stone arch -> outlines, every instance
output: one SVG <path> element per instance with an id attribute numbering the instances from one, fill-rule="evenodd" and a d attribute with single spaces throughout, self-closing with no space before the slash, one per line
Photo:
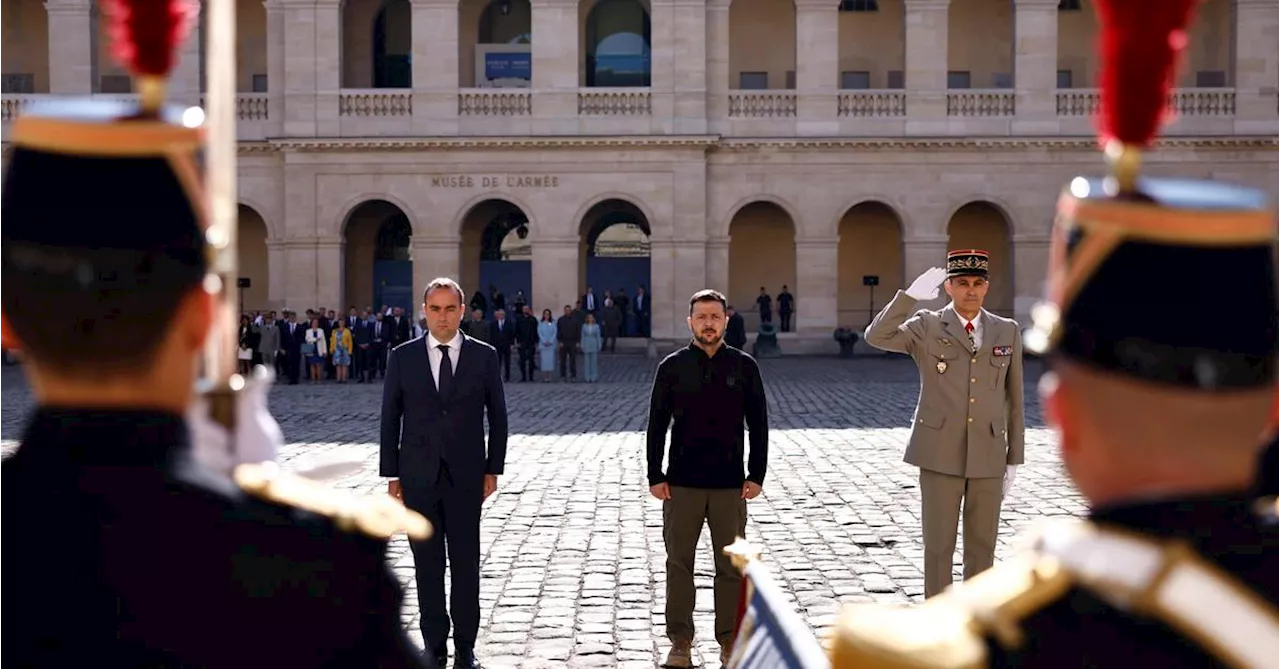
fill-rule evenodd
<path id="1" fill-rule="evenodd" d="M 884 206 L 891 211 L 900 223 L 904 236 L 908 230 L 912 229 L 911 219 L 907 210 L 895 206 L 888 197 L 859 195 L 848 200 L 828 219 L 821 234 L 826 237 L 835 237 L 839 235 L 839 229 L 847 214 L 855 208 L 865 204 L 876 204 Z"/>
<path id="2" fill-rule="evenodd" d="M 977 203 L 988 205 L 1001 215 L 1011 236 L 1015 231 L 1016 224 L 1012 212 L 1016 210 L 1000 197 L 987 194 L 972 194 L 953 201 L 953 204 L 944 220 L 944 226 L 948 226 L 953 217 L 964 207 Z M 935 231 L 940 234 L 947 234 L 947 228 Z"/>
<path id="3" fill-rule="evenodd" d="M 267 238 L 270 240 L 277 240 L 284 239 L 284 235 L 281 230 L 278 230 L 272 218 L 266 216 L 262 213 L 269 210 L 260 203 L 260 201 L 250 197 L 241 196 L 237 198 L 239 205 L 246 206 L 255 212 L 263 221 L 267 230 Z"/>
<path id="4" fill-rule="evenodd" d="M 771 194 L 764 193 L 746 196 L 740 199 L 730 207 L 727 214 L 722 220 L 719 230 L 719 234 L 714 236 L 730 236 L 730 230 L 733 220 L 744 207 L 759 202 L 765 202 L 773 204 L 779 207 L 788 214 L 798 234 L 801 219 L 793 205 L 785 198 Z"/>
<path id="5" fill-rule="evenodd" d="M 539 227 L 532 209 L 526 202 L 515 196 L 501 191 L 488 191 L 476 195 L 465 201 L 455 214 L 448 228 L 461 236 L 468 217 L 478 204 L 491 200 L 496 200 L 508 202 L 521 210 L 529 221 L 530 235 L 538 234 Z"/>
<path id="6" fill-rule="evenodd" d="M 904 265 L 903 242 L 906 227 L 901 214 L 885 201 L 864 199 L 847 208 L 838 220 L 836 231 L 838 235 L 836 300 L 838 325 L 861 330 L 869 324 L 876 312 L 888 302 L 897 287 L 904 285 Z M 875 277 L 876 285 L 867 285 L 865 277 Z"/>
<path id="7" fill-rule="evenodd" d="M 365 204 L 369 202 L 381 200 L 393 205 L 401 211 L 407 218 L 411 228 L 416 232 L 421 229 L 413 211 L 402 199 L 387 193 L 381 192 L 377 193 L 365 193 L 349 199 L 340 209 L 340 213 L 331 229 L 335 232 L 334 236 L 341 238 L 346 234 L 346 226 L 350 219 L 352 213 Z"/>
<path id="8" fill-rule="evenodd" d="M 1004 209 L 998 204 L 986 199 L 978 199 L 966 203 L 955 209 L 947 220 L 948 249 L 971 248 L 983 249 L 990 253 L 990 286 L 985 303 L 985 308 L 993 313 L 1012 318 L 1014 314 L 1014 298 L 1016 294 L 1012 237 L 1012 224 Z"/>
<path id="9" fill-rule="evenodd" d="M 504 306 L 515 302 L 522 296 L 528 304 L 532 294 L 532 248 L 530 240 L 535 226 L 528 210 L 515 199 L 504 195 L 473 198 L 461 212 L 459 227 L 459 282 L 463 287 L 468 305 L 472 303 L 478 291 L 484 298 L 486 314 L 492 315 L 495 290 L 501 293 Z"/>
<path id="10" fill-rule="evenodd" d="M 584 302 L 583 308 L 587 309 L 585 290 L 589 287 L 593 289 L 595 315 L 599 318 L 605 317 L 604 302 L 605 297 L 618 298 L 624 294 L 626 305 L 634 300 L 638 287 L 643 286 L 647 291 L 651 289 L 652 260 L 650 243 L 653 233 L 651 220 L 644 210 L 630 199 L 616 198 L 596 198 L 595 203 L 581 213 L 578 222 L 579 251 L 578 284 L 581 288 Z M 620 320 L 616 323 L 622 336 L 648 336 L 647 323 L 642 323 L 629 308 L 618 314 Z"/>
<path id="11" fill-rule="evenodd" d="M 653 47 L 651 6 L 649 0 L 590 0 L 579 3 L 579 31 L 580 87 L 647 87 L 651 85 L 653 70 Z M 615 70 L 615 66 L 640 70 Z"/>
<path id="12" fill-rule="evenodd" d="M 242 310 L 257 311 L 270 309 L 270 272 L 267 242 L 271 235 L 269 226 L 259 210 L 243 202 L 238 202 L 237 219 L 236 251 L 238 259 L 238 278 L 248 278 L 251 286 L 239 290 Z"/>
<path id="13" fill-rule="evenodd" d="M 658 227 L 654 224 L 658 220 L 653 211 L 642 199 L 630 194 L 617 191 L 609 191 L 594 196 L 583 203 L 575 213 L 573 219 L 577 224 L 577 234 L 581 235 L 584 218 L 591 209 L 604 202 L 611 200 L 617 200 L 635 207 L 645 219 L 649 227 L 651 236 L 655 234 Z"/>
<path id="14" fill-rule="evenodd" d="M 413 286 L 413 272 L 410 240 L 416 229 L 409 209 L 393 200 L 380 197 L 368 197 L 348 210 L 342 221 L 344 297 L 342 305 L 334 305 L 338 312 L 343 314 L 350 305 L 359 309 L 368 306 L 379 309 L 384 305 L 404 308 L 408 314 L 416 313 Z"/>
<path id="15" fill-rule="evenodd" d="M 762 286 L 773 299 L 772 323 L 778 325 L 776 297 L 784 285 L 800 300 L 804 299 L 798 292 L 796 243 L 799 221 L 784 205 L 767 197 L 761 197 L 737 207 L 728 225 L 729 247 L 729 284 L 727 294 L 730 302 L 744 318 L 748 329 L 754 331 L 762 320 L 756 301 Z"/>
<path id="16" fill-rule="evenodd" d="M 531 44 L 532 38 L 532 8 L 530 0 L 474 0 L 459 3 L 458 12 L 459 19 L 458 48 L 459 83 L 461 87 L 528 88 L 532 82 Z M 486 62 L 493 59 L 492 67 Z"/>

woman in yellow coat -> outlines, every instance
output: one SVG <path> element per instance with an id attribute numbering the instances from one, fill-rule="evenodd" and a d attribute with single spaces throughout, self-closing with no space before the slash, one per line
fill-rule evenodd
<path id="1" fill-rule="evenodd" d="M 351 362 L 351 353 L 353 349 L 353 340 L 351 331 L 347 329 L 343 320 L 338 320 L 331 334 L 330 349 L 338 383 L 346 383 Z"/>

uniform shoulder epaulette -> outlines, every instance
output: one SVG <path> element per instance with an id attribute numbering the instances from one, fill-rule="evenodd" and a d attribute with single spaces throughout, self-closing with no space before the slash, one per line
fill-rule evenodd
<path id="1" fill-rule="evenodd" d="M 233 475 L 235 482 L 250 495 L 276 503 L 301 509 L 329 518 L 341 529 L 349 531 L 357 530 L 375 538 L 386 539 L 397 533 L 406 533 L 412 540 L 425 540 L 432 535 L 432 527 L 425 517 L 385 495 L 373 495 L 361 496 L 326 486 L 320 483 L 283 471 L 276 462 L 267 462 L 237 465 Z"/>
<path id="2" fill-rule="evenodd" d="M 914 607 L 888 608 L 882 605 L 859 605 L 847 608 L 832 639 L 831 656 L 833 669 L 974 669 L 988 665 L 987 638 L 994 638 L 1003 645 L 1015 648 L 1024 641 L 1019 622 L 1061 598 L 1071 587 L 1070 578 L 1055 562 L 1035 554 L 1027 554 L 1001 564 Z"/>
<path id="3" fill-rule="evenodd" d="M 1275 607 L 1235 577 L 1203 558 L 1184 542 L 1156 539 L 1087 522 L 1064 525 L 1040 537 L 1038 552 L 1056 561 L 1076 585 L 1086 589 L 1095 597 L 1120 610 L 1159 621 L 1192 640 L 1227 666 L 1250 668 L 1280 667 L 1280 618 Z"/>

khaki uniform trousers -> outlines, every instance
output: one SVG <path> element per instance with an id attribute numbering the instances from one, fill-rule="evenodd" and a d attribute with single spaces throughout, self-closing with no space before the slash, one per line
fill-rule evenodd
<path id="1" fill-rule="evenodd" d="M 1003 477 L 969 478 L 944 474 L 921 468 L 920 485 L 924 547 L 925 598 L 939 594 L 952 584 L 952 563 L 957 541 L 957 528 L 963 502 L 963 576 L 966 581 L 993 565 L 1002 499 Z"/>

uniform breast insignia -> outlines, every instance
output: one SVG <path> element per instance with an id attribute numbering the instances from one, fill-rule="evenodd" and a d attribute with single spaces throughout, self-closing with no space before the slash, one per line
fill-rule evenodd
<path id="1" fill-rule="evenodd" d="M 938 373 L 941 374 L 945 373 L 948 368 L 948 364 L 945 360 L 940 358 L 937 362 L 935 366 Z"/>
<path id="2" fill-rule="evenodd" d="M 995 346 L 992 350 L 993 356 L 998 357 L 1006 357 L 1012 355 L 1012 346 Z"/>
<path id="3" fill-rule="evenodd" d="M 993 638 L 1005 647 L 1016 648 L 1024 641 L 1019 622 L 1064 596 L 1071 586 L 1069 576 L 1052 561 L 1036 554 L 1026 554 L 1006 562 L 954 587 L 914 608 L 888 609 L 879 605 L 857 605 L 847 608 L 833 636 L 831 650 L 832 666 L 865 669 L 931 669 L 935 668 L 967 669 L 988 666 L 987 638 Z"/>
<path id="4" fill-rule="evenodd" d="M 275 461 L 239 465 L 234 472 L 234 479 L 239 486 L 251 495 L 277 503 L 295 507 L 331 518 L 341 528 L 347 530 L 357 529 L 375 538 L 386 539 L 397 533 L 406 533 L 410 539 L 421 541 L 432 536 L 432 527 L 425 517 L 385 495 L 357 496 L 281 470 Z"/>

